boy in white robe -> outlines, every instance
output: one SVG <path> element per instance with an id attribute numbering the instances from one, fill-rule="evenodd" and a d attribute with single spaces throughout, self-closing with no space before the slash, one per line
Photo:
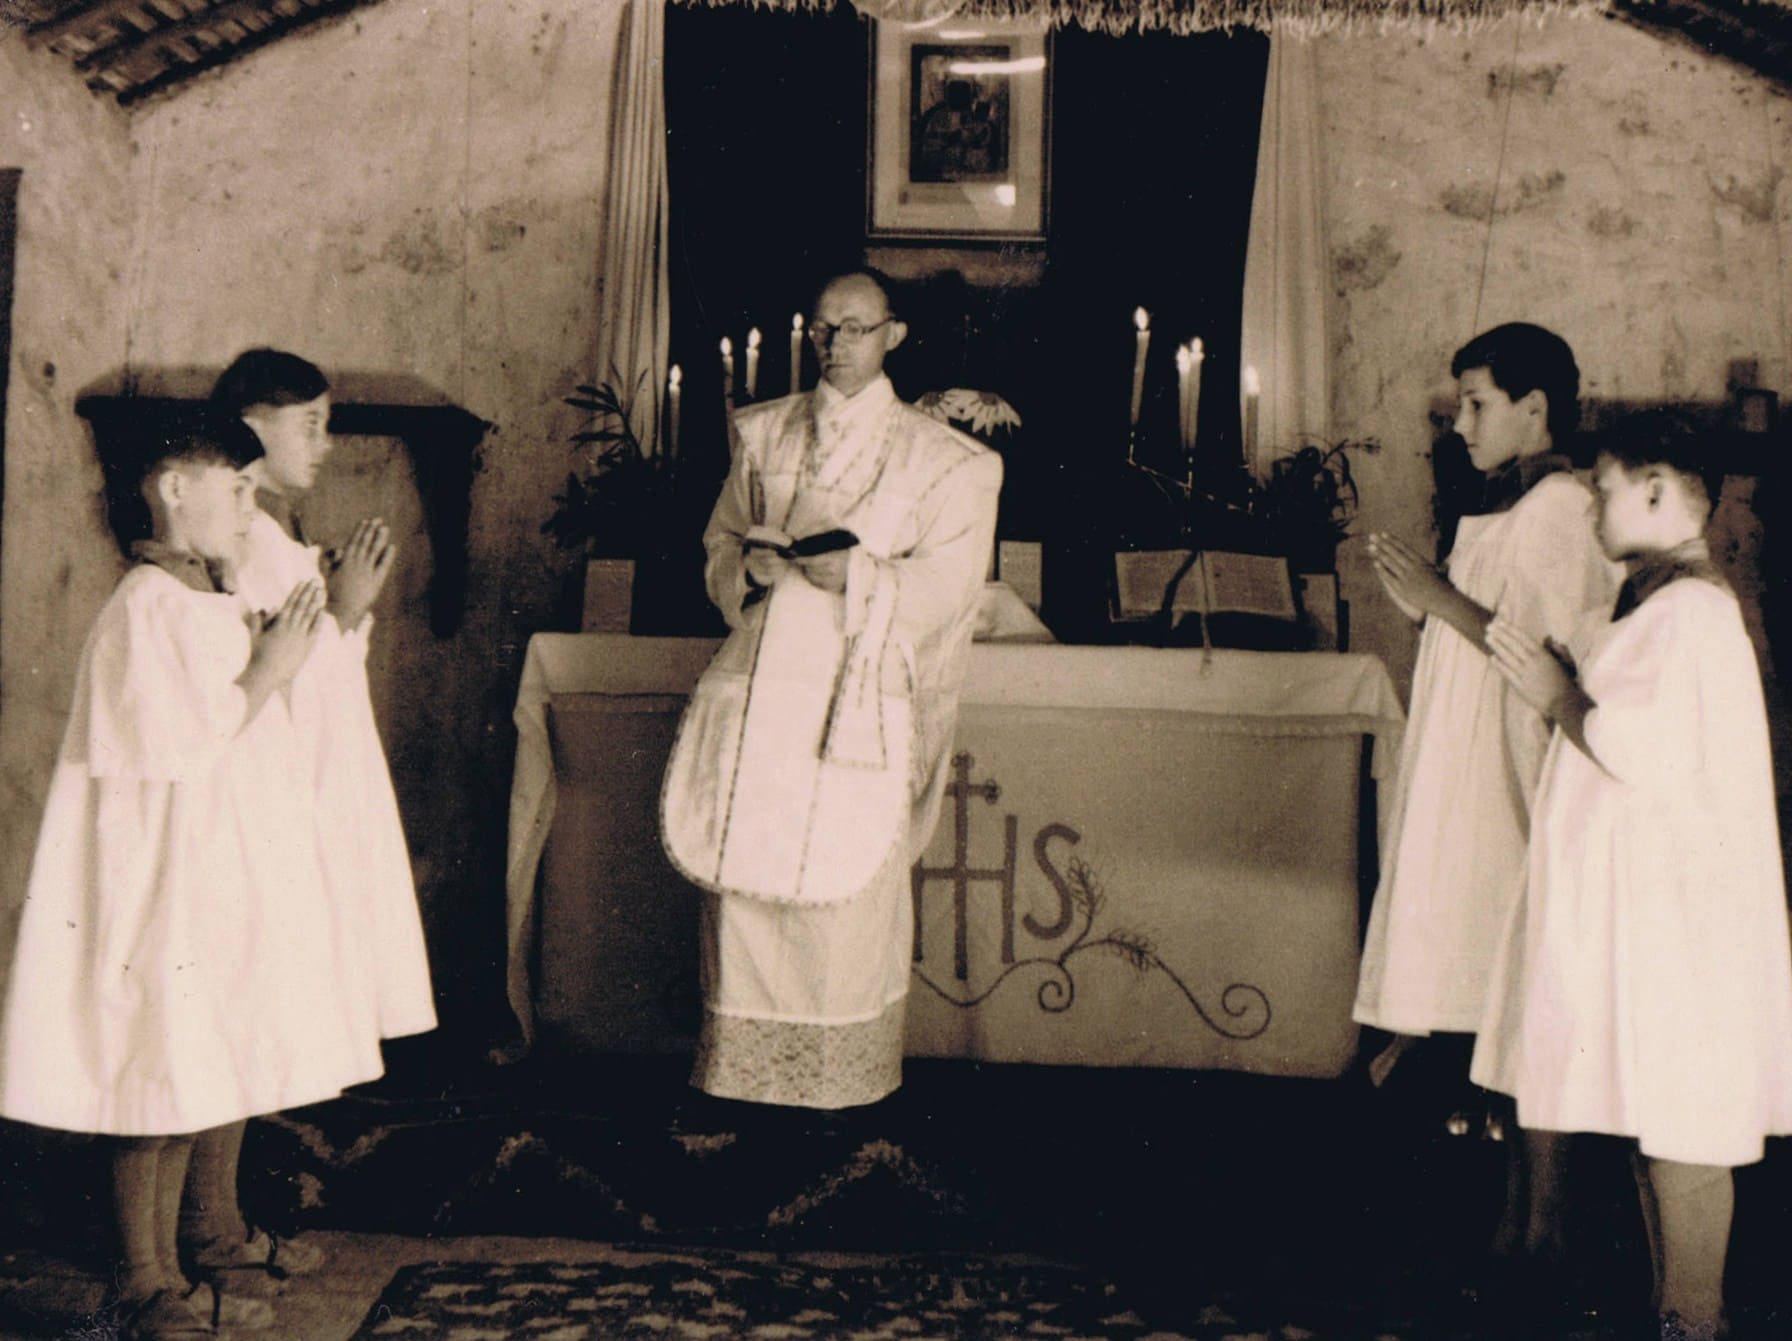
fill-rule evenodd
<path id="1" fill-rule="evenodd" d="M 1423 627 L 1399 774 L 1389 805 L 1388 843 L 1366 933 L 1353 1018 L 1395 1036 L 1369 1068 L 1376 1085 L 1418 1040 L 1433 1033 L 1472 1033 L 1482 1016 L 1502 927 L 1521 889 L 1531 805 L 1549 735 L 1547 722 L 1507 687 L 1486 656 L 1485 629 L 1495 614 L 1539 637 L 1566 638 L 1588 611 L 1607 611 L 1622 574 L 1601 552 L 1592 530 L 1592 493 L 1570 468 L 1567 453 L 1579 418 L 1579 371 L 1569 345 L 1553 332 L 1528 323 L 1507 323 L 1475 336 L 1451 360 L 1460 399 L 1455 429 L 1502 507 L 1462 518 L 1448 562 L 1441 570 L 1396 536 L 1376 534 L 1368 542 L 1376 573 L 1394 603 Z M 1564 1140 L 1518 1131 L 1507 1145 L 1509 1187 L 1493 1246 L 1496 1260 L 1548 1267 L 1562 1254 L 1560 1198 Z"/>
<path id="2" fill-rule="evenodd" d="M 213 387 L 212 405 L 252 429 L 265 453 L 249 467 L 257 492 L 237 580 L 251 604 L 263 605 L 296 582 L 323 578 L 328 601 L 313 651 L 290 691 L 305 776 L 311 785 L 319 856 L 335 914 L 344 929 L 330 973 L 336 992 L 355 1021 L 362 1083 L 383 1074 L 380 1040 L 425 1032 L 436 1025 L 427 955 L 406 843 L 368 688 L 365 662 L 373 619 L 370 612 L 391 571 L 395 552 L 383 521 L 374 517 L 358 523 L 345 547 L 327 556 L 305 540 L 296 512 L 330 451 L 328 382 L 315 364 L 272 348 L 239 354 Z M 203 1247 L 198 1261 L 209 1269 L 247 1268 L 238 1284 L 251 1287 L 260 1267 L 273 1277 L 318 1266 L 322 1252 L 306 1242 L 280 1239 L 246 1222 L 238 1206 L 237 1177 L 243 1131 L 240 1126 L 224 1140 L 202 1142 L 194 1158 L 199 1173 L 183 1213 Z"/>
<path id="3" fill-rule="evenodd" d="M 739 414 L 733 464 L 706 531 L 708 593 L 733 630 L 694 692 L 667 775 L 661 816 L 666 849 L 677 867 L 706 890 L 700 929 L 705 1014 L 691 1083 L 718 1098 L 819 1109 L 855 1108 L 898 1088 L 913 940 L 910 867 L 928 842 L 938 812 L 977 604 L 994 534 L 1002 461 L 993 453 L 899 401 L 881 367 L 907 332 L 876 275 L 854 271 L 823 286 L 807 329 L 823 368 L 816 392 L 765 403 Z"/>
<path id="4" fill-rule="evenodd" d="M 1760 1160 L 1765 1135 L 1792 1133 L 1792 960 L 1765 714 L 1757 664 L 1736 600 L 1712 562 L 1702 533 L 1722 480 L 1710 447 L 1676 418 L 1656 411 L 1629 420 L 1607 443 L 1596 473 L 1601 544 L 1632 570 L 1609 622 L 1591 621 L 1568 649 L 1548 647 L 1502 620 L 1488 630 L 1489 649 L 1502 676 L 1556 724 L 1534 809 L 1527 888 L 1509 923 L 1473 1062 L 1475 1081 L 1513 1096 L 1525 1128 L 1626 1136 L 1638 1141 L 1638 1182 L 1655 1271 L 1655 1302 L 1664 1339 L 1722 1335 L 1724 1264 L 1733 1209 L 1731 1167 Z"/>
<path id="5" fill-rule="evenodd" d="M 154 534 L 98 615 L 82 653 L 71 712 L 54 771 L 26 895 L 0 1025 L 0 1114 L 17 1121 L 107 1136 L 120 1251 L 117 1287 L 124 1335 L 149 1338 L 206 1335 L 219 1320 L 240 1329 L 271 1324 L 273 1311 L 261 1299 L 201 1297 L 182 1274 L 175 1226 L 197 1134 L 259 1114 L 327 1099 L 358 1078 L 348 1022 L 331 992 L 326 972 L 335 940 L 312 836 L 311 800 L 297 766 L 285 691 L 310 650 L 325 601 L 320 581 L 295 584 L 269 617 L 254 613 L 231 585 L 253 503 L 247 464 L 260 447 L 240 423 L 200 417 L 172 424 L 148 447 L 143 482 Z"/>

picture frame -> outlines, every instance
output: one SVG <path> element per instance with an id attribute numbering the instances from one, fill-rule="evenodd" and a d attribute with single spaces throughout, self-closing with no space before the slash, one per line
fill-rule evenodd
<path id="1" fill-rule="evenodd" d="M 1050 34 L 1043 20 L 947 19 L 943 24 L 918 28 L 877 21 L 872 34 L 867 156 L 867 236 L 874 239 L 950 239 L 997 242 L 1045 240 L 1048 222 L 1050 138 Z"/>

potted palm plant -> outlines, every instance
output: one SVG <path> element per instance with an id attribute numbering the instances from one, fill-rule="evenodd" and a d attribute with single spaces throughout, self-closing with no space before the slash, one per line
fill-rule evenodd
<path id="1" fill-rule="evenodd" d="M 1372 440 L 1344 440 L 1327 445 L 1310 443 L 1274 460 L 1251 501 L 1250 510 L 1264 525 L 1276 552 L 1287 555 L 1297 573 L 1327 573 L 1335 570 L 1337 545 L 1345 538 L 1358 512 L 1359 496 L 1349 457 L 1352 452 L 1377 453 L 1380 445 Z"/>
<path id="2" fill-rule="evenodd" d="M 579 385 L 565 403 L 587 414 L 585 426 L 571 437 L 572 449 L 581 456 L 583 466 L 568 473 L 564 492 L 553 497 L 554 509 L 540 529 L 564 548 L 583 550 L 585 561 L 582 632 L 628 632 L 637 564 L 661 535 L 672 496 L 673 479 L 671 458 L 643 447 L 632 426 L 631 400 L 625 400 L 612 381 Z M 645 384 L 645 373 L 634 393 Z"/>

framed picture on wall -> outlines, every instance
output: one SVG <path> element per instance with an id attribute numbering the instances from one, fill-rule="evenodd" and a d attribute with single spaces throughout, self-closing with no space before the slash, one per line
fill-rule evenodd
<path id="1" fill-rule="evenodd" d="M 867 232 L 873 238 L 1044 240 L 1048 218 L 1050 69 L 1048 28 L 1041 22 L 948 19 L 943 24 L 919 29 L 877 22 L 871 45 Z"/>

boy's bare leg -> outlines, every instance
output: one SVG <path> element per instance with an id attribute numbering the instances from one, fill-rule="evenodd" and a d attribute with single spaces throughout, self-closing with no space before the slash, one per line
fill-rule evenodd
<path id="1" fill-rule="evenodd" d="M 264 1272 L 241 1272 L 230 1282 L 234 1295 L 276 1293 L 285 1274 L 316 1269 L 323 1260 L 323 1251 L 302 1240 L 276 1239 L 263 1230 L 251 1227 L 242 1213 L 239 1194 L 239 1168 L 247 1123 L 246 1119 L 199 1133 L 196 1143 L 192 1171 L 181 1207 L 182 1238 L 189 1244 L 196 1264 L 207 1269 L 270 1268 Z"/>
<path id="2" fill-rule="evenodd" d="M 119 1299 L 127 1305 L 142 1303 L 171 1285 L 164 1275 L 164 1261 L 158 1245 L 158 1176 L 161 1153 L 169 1138 L 116 1138 L 110 1141 L 112 1204 L 118 1254 L 114 1278 Z"/>
<path id="3" fill-rule="evenodd" d="M 222 1243 L 237 1244 L 248 1238 L 249 1229 L 240 1210 L 238 1184 L 240 1159 L 247 1123 L 244 1119 L 199 1133 L 195 1140 L 191 1172 L 180 1208 L 183 1237 L 199 1246 Z"/>
<path id="4" fill-rule="evenodd" d="M 1378 1088 L 1384 1085 L 1397 1064 L 1406 1053 L 1421 1042 L 1421 1036 L 1394 1033 L 1386 1047 L 1369 1063 L 1368 1074 L 1372 1085 Z"/>
<path id="5" fill-rule="evenodd" d="M 1678 1335 L 1698 1341 L 1709 1341 L 1724 1334 L 1723 1279 L 1734 1206 L 1733 1172 L 1727 1167 L 1691 1164 L 1649 1158 L 1648 1171 L 1659 1218 L 1662 1247 L 1662 1269 L 1659 1312 L 1666 1328 L 1676 1326 Z"/>
<path id="6" fill-rule="evenodd" d="M 182 1193 L 188 1177 L 195 1139 L 184 1136 L 166 1140 L 157 1157 L 155 1171 L 154 1216 L 155 1247 L 165 1287 L 185 1293 L 189 1287 L 179 1263 L 178 1238 Z"/>

